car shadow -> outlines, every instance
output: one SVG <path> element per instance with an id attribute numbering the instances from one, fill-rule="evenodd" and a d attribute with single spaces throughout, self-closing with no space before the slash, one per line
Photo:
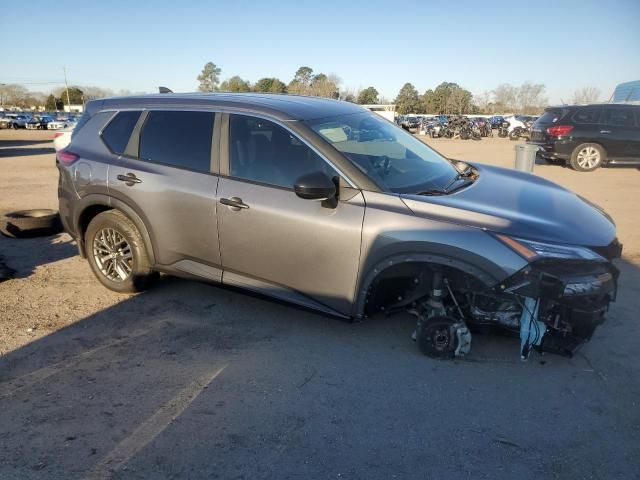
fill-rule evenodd
<path id="1" fill-rule="evenodd" d="M 360 324 L 346 322 L 211 285 L 164 276 L 154 289 L 130 297 L 0 357 L 1 425 L 0 478 L 286 478 L 299 474 L 304 478 L 329 478 L 329 473 L 357 467 L 362 478 L 389 478 L 400 469 L 426 477 L 423 455 L 436 459 L 443 454 L 441 444 L 454 444 L 468 456 L 482 458 L 475 471 L 496 478 L 539 478 L 550 471 L 562 478 L 582 478 L 586 468 L 593 475 L 614 470 L 632 477 L 636 411 L 631 406 L 639 394 L 635 356 L 639 328 L 629 324 L 640 292 L 639 267 L 622 260 L 622 292 L 608 323 L 600 329 L 582 357 L 535 356 L 527 364 L 518 361 L 518 340 L 485 335 L 474 337 L 473 352 L 466 361 L 435 361 L 422 356 L 409 337 L 415 323 L 411 316 L 375 317 Z M 468 471 L 464 460 L 429 461 L 428 471 L 441 478 Z M 566 451 L 566 461 L 554 463 L 553 451 Z M 576 467 L 587 453 L 598 463 Z M 563 432 L 550 441 L 548 431 Z M 505 462 L 516 450 L 518 459 Z M 383 451 L 385 463 L 377 463 Z M 598 437 L 596 450 L 590 447 Z"/>

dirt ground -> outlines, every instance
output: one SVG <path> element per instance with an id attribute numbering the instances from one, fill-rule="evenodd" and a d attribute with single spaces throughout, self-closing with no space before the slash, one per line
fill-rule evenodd
<path id="1" fill-rule="evenodd" d="M 100 287 L 67 234 L 28 240 L 0 239 L 0 254 L 18 277 L 0 284 L 0 479 L 149 478 L 183 478 L 496 479 L 640 479 L 640 363 L 638 359 L 640 292 L 640 228 L 637 211 L 640 173 L 637 169 L 602 169 L 585 175 L 560 166 L 536 165 L 535 173 L 565 186 L 605 208 L 617 222 L 620 238 L 625 246 L 618 300 L 593 338 L 574 358 L 534 354 L 526 364 L 519 361 L 517 340 L 493 336 L 474 336 L 472 354 L 465 360 L 441 362 L 424 358 L 409 338 L 413 324 L 410 317 L 375 318 L 362 324 L 351 324 L 218 286 L 164 277 L 156 289 L 134 296 L 119 295 Z M 56 207 L 56 172 L 50 132 L 1 130 L 0 135 L 0 210 Z M 496 138 L 471 141 L 436 139 L 427 142 L 447 156 L 505 166 L 513 163 L 514 142 Z"/>

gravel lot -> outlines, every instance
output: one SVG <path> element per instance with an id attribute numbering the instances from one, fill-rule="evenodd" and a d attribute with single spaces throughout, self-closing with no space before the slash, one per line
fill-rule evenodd
<path id="1" fill-rule="evenodd" d="M 640 292 L 640 228 L 637 211 L 640 174 L 636 169 L 604 169 L 585 175 L 557 166 L 537 165 L 536 173 L 566 186 L 602 206 L 615 218 L 625 247 L 619 296 L 606 322 L 574 359 L 533 354 L 527 363 L 519 362 L 517 340 L 491 336 L 474 336 L 472 354 L 464 361 L 434 361 L 422 356 L 409 338 L 413 323 L 410 317 L 375 318 L 363 324 L 350 324 L 246 294 L 196 282 L 165 277 L 155 289 L 136 296 L 117 295 L 99 286 L 67 235 L 18 241 L 0 237 L 0 254 L 18 273 L 16 279 L 0 283 L 0 479 L 144 478 L 405 479 L 640 479 L 640 363 L 638 359 Z M 56 208 L 56 172 L 50 132 L 0 130 L 0 209 Z M 514 142 L 496 138 L 479 141 L 428 140 L 434 147 L 450 157 L 508 166 L 512 163 Z"/>

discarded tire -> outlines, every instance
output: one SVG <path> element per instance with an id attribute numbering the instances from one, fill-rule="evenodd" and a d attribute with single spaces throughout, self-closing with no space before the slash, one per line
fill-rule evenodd
<path id="1" fill-rule="evenodd" d="M 0 219 L 0 233 L 12 238 L 27 238 L 41 236 L 46 236 L 56 234 L 62 232 L 62 227 L 59 215 L 57 211 L 48 209 L 32 209 L 5 213 Z"/>

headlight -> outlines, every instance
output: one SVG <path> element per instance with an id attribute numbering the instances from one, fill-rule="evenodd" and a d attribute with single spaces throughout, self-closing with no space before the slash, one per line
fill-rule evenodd
<path id="1" fill-rule="evenodd" d="M 546 243 L 507 236 L 499 234 L 496 237 L 519 254 L 528 260 L 533 260 L 539 258 L 549 258 L 602 261 L 606 261 L 606 259 L 595 252 L 586 247 L 563 245 Z"/>

